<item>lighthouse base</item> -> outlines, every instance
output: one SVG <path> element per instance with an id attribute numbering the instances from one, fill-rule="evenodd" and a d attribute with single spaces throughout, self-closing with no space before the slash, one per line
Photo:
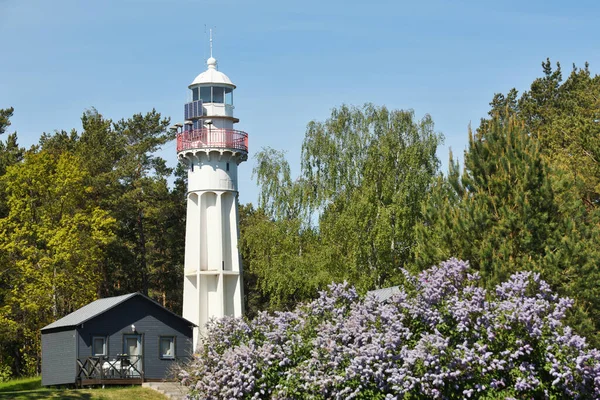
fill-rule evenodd
<path id="1" fill-rule="evenodd" d="M 186 275 L 184 282 L 184 298 L 183 317 L 199 326 L 194 329 L 193 343 L 194 349 L 197 352 L 197 346 L 201 337 L 206 334 L 206 323 L 212 318 L 221 318 L 225 316 L 242 317 L 242 284 L 240 274 L 236 272 L 224 271 L 201 271 L 200 273 L 191 275 Z"/>

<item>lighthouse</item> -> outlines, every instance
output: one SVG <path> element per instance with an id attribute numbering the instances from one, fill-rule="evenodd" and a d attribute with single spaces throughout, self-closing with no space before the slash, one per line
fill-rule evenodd
<path id="1" fill-rule="evenodd" d="M 243 312 L 242 268 L 238 248 L 238 165 L 248 158 L 248 134 L 234 129 L 234 124 L 240 121 L 234 117 L 233 93 L 236 87 L 226 75 L 218 70 L 216 59 L 212 57 L 212 43 L 211 39 L 211 55 L 207 62 L 207 69 L 198 75 L 189 86 L 189 98 L 184 107 L 185 124 L 179 126 L 177 137 L 177 158 L 187 167 L 188 181 L 184 271 L 183 317 L 197 325 L 194 330 L 193 345 L 195 349 L 209 319 L 229 316 L 240 317 Z"/>

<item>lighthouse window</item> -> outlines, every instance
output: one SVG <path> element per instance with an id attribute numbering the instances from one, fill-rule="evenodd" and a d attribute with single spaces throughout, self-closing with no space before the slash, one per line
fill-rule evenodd
<path id="1" fill-rule="evenodd" d="M 225 88 L 225 104 L 229 105 L 233 105 L 233 90 L 230 88 Z"/>
<path id="2" fill-rule="evenodd" d="M 226 170 L 229 171 L 229 163 L 226 163 Z"/>
<path id="3" fill-rule="evenodd" d="M 192 100 L 195 101 L 199 100 L 199 93 L 198 88 L 194 88 L 193 90 L 192 88 Z"/>
<path id="4" fill-rule="evenodd" d="M 201 99 L 203 103 L 211 103 L 211 87 L 201 87 L 200 90 L 200 99 Z"/>
<path id="5" fill-rule="evenodd" d="M 224 103 L 224 88 L 222 87 L 213 87 L 213 103 Z"/>

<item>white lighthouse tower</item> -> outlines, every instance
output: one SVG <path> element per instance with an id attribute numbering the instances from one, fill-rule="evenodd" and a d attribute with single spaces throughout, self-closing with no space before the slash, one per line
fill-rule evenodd
<path id="1" fill-rule="evenodd" d="M 217 62 L 212 56 L 212 46 L 211 42 L 211 56 L 207 61 L 207 70 L 198 75 L 189 86 L 190 97 L 184 108 L 185 122 L 177 136 L 178 159 L 187 167 L 188 175 L 187 211 L 185 247 L 183 317 L 198 325 L 194 330 L 193 344 L 195 350 L 206 323 L 212 317 L 234 316 L 239 317 L 243 312 L 242 267 L 238 250 L 238 206 L 237 169 L 239 164 L 247 159 L 248 149 L 248 133 L 232 129 L 239 120 L 234 117 L 233 92 L 236 87 L 225 74 L 217 70 Z"/>

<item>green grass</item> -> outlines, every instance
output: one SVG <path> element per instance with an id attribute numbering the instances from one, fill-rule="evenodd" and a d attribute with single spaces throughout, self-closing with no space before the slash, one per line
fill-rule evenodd
<path id="1" fill-rule="evenodd" d="M 41 378 L 23 378 L 19 379 L 14 379 L 7 382 L 0 382 L 0 394 L 4 392 L 22 391 L 40 389 L 41 387 Z"/>
<path id="2" fill-rule="evenodd" d="M 17 379 L 6 382 L 0 383 L 0 400 L 9 400 L 57 399 L 78 400 L 131 400 L 135 399 L 144 400 L 163 400 L 167 398 L 156 391 L 138 386 L 114 387 L 87 389 L 69 389 L 47 388 L 41 386 L 41 378 L 25 378 L 23 379 Z"/>

